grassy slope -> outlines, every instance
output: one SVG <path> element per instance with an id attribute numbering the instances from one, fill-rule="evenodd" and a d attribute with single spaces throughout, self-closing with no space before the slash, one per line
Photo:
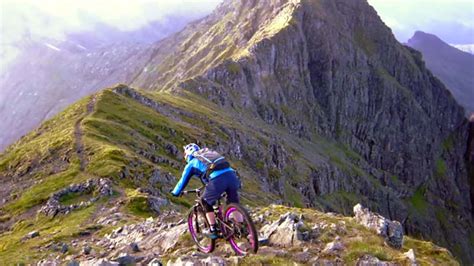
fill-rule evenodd
<path id="1" fill-rule="evenodd" d="M 111 205 L 118 199 L 125 199 L 123 211 L 138 219 L 152 215 L 146 204 L 146 195 L 137 191 L 138 187 L 149 187 L 148 180 L 154 170 L 178 176 L 183 165 L 179 154 L 171 154 L 165 147 L 169 143 L 181 148 L 183 144 L 205 139 L 205 145 L 229 142 L 230 136 L 223 130 L 210 130 L 222 127 L 248 135 L 259 145 L 266 148 L 272 132 L 277 132 L 286 146 L 294 148 L 288 150 L 290 156 L 297 157 L 301 163 L 296 169 L 285 170 L 295 179 L 303 182 L 310 168 L 318 160 L 325 160 L 334 164 L 349 174 L 362 174 L 354 162 L 361 159 L 347 148 L 318 137 L 313 143 L 295 138 L 284 130 L 263 124 L 250 124 L 251 119 L 240 120 L 201 98 L 191 94 L 184 98 L 165 93 L 152 93 L 140 92 L 160 104 L 166 114 L 160 113 L 133 100 L 105 89 L 95 96 L 94 110 L 87 114 L 87 104 L 91 101 L 90 97 L 83 99 L 52 119 L 11 147 L 0 158 L 0 177 L 5 178 L 32 179 L 36 181 L 25 188 L 18 187 L 13 193 L 19 196 L 0 208 L 0 217 L 13 225 L 11 230 L 0 235 L 0 260 L 8 263 L 33 261 L 46 256 L 38 248 L 58 240 L 74 238 L 97 214 L 98 208 Z M 116 196 L 100 201 L 93 205 L 54 219 L 49 219 L 35 212 L 48 198 L 50 194 L 70 184 L 98 177 L 112 178 Z M 244 179 L 243 203 L 265 205 L 278 199 L 278 195 L 262 192 L 257 177 L 267 173 L 275 179 L 283 178 L 278 173 L 262 171 L 263 163 L 245 158 L 233 162 Z M 295 206 L 305 206 L 299 190 L 286 180 L 284 186 L 286 198 L 282 201 Z M 80 120 L 86 165 L 84 171 L 80 171 L 80 159 L 76 152 L 74 126 Z M 155 186 L 165 193 L 176 181 L 163 179 Z M 178 200 L 170 199 L 183 210 L 193 201 L 192 196 Z M 24 242 L 19 239 L 34 229 L 40 231 L 41 236 Z M 332 204 L 338 204 L 342 197 L 328 197 L 319 200 Z M 361 199 L 356 195 L 344 194 L 342 198 L 355 202 Z M 150 155 L 164 159 L 162 163 L 152 163 Z M 61 167 L 53 171 L 50 166 L 62 162 Z M 73 202 L 76 196 L 72 195 L 66 199 Z M 193 126 L 192 121 L 199 121 L 199 127 Z M 197 181 L 190 186 L 198 186 Z M 128 173 L 124 178 L 122 173 Z"/>

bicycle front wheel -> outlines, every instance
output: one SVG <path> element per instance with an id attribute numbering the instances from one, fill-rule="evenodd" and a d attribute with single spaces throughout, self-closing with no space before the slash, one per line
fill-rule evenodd
<path id="1" fill-rule="evenodd" d="M 193 207 L 190 211 L 188 215 L 188 228 L 192 238 L 195 243 L 200 251 L 204 253 L 210 253 L 214 251 L 215 245 L 215 240 L 210 238 L 205 235 L 205 231 L 209 231 L 209 225 L 206 219 L 204 212 L 199 210 L 198 207 Z"/>
<path id="2" fill-rule="evenodd" d="M 230 243 L 233 250 L 239 255 L 245 255 L 251 253 L 257 253 L 258 247 L 258 237 L 256 229 L 254 224 L 252 220 L 247 211 L 243 207 L 238 204 L 232 203 L 227 206 L 224 215 L 224 222 L 232 227 L 231 233 L 228 240 Z"/>

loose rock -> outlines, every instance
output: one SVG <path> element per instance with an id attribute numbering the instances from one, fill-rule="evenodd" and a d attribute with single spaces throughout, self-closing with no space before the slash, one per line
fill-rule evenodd
<path id="1" fill-rule="evenodd" d="M 403 246 L 403 228 L 399 221 L 392 221 L 376 213 L 370 212 L 367 208 L 363 208 L 362 204 L 356 204 L 353 209 L 356 221 L 361 224 L 369 228 L 374 230 L 381 236 L 385 238 L 386 243 L 392 247 L 399 249 Z"/>
<path id="2" fill-rule="evenodd" d="M 26 238 L 34 238 L 39 236 L 40 235 L 38 231 L 33 231 L 29 233 L 26 235 Z"/>

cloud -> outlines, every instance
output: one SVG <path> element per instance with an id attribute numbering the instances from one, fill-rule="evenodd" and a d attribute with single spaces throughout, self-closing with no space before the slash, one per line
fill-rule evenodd
<path id="1" fill-rule="evenodd" d="M 68 33 L 82 31 L 93 31 L 96 25 L 107 25 L 122 31 L 130 31 L 138 29 L 150 23 L 162 20 L 169 16 L 185 16 L 188 20 L 195 19 L 211 12 L 222 0 L 136 0 L 132 1 L 124 0 L 0 0 L 0 61 L 10 61 L 18 52 L 14 46 L 25 36 L 52 38 L 58 40 L 64 40 Z"/>
<path id="2" fill-rule="evenodd" d="M 374 0 L 368 0 L 371 5 L 376 9 L 378 13 L 387 25 L 391 27 L 399 41 L 404 42 L 413 35 L 414 31 L 421 30 L 437 35 L 448 43 L 474 43 L 474 1 L 470 0 Z"/>
<path id="3" fill-rule="evenodd" d="M 183 14 L 195 17 L 211 12 L 221 0 L 202 0 L 198 1 L 186 0 L 137 0 L 133 1 L 123 0 L 45 0 L 41 1 L 33 0 L 0 0 L 1 10 L 1 23 L 2 37 L 11 41 L 18 40 L 25 31 L 29 31 L 33 34 L 41 36 L 49 36 L 55 38 L 64 37 L 64 33 L 81 30 L 91 30 L 99 22 L 113 26 L 121 30 L 127 31 L 137 29 L 152 21 L 156 21 L 170 15 Z"/>

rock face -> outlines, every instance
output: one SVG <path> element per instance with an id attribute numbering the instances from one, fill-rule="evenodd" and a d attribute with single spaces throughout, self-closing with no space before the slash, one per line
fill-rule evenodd
<path id="1" fill-rule="evenodd" d="M 451 46 L 436 36 L 425 32 L 417 31 L 412 38 L 408 40 L 407 45 L 420 51 L 423 55 L 423 61 L 425 61 L 427 66 L 446 86 L 452 93 L 454 97 L 466 110 L 466 114 L 469 115 L 474 112 L 474 55 L 460 50 Z"/>
<path id="2" fill-rule="evenodd" d="M 285 215 L 281 216 L 279 220 L 271 224 L 266 225 L 261 229 L 263 233 L 262 234 L 264 238 L 269 240 L 268 242 L 273 245 L 277 246 L 286 247 L 296 246 L 304 240 L 308 238 L 308 234 L 304 235 L 302 231 L 303 223 L 302 219 L 299 219 L 296 214 L 292 213 L 286 213 Z"/>
<path id="3" fill-rule="evenodd" d="M 185 56 L 173 66 L 183 71 L 157 77 L 176 93 L 192 92 L 209 99 L 224 108 L 246 110 L 269 125 L 281 126 L 294 135 L 318 144 L 315 134 L 334 139 L 355 153 L 348 159 L 356 165 L 334 159 L 329 163 L 314 156 L 310 160 L 316 167 L 308 167 L 306 172 L 311 172 L 310 178 L 296 186 L 306 197 L 308 206 L 326 205 L 318 202 L 318 197 L 343 191 L 355 196 L 362 195 L 375 210 L 395 220 L 404 221 L 405 232 L 430 238 L 454 250 L 454 243 L 459 243 L 463 261 L 474 261 L 474 254 L 465 236 L 473 232 L 472 207 L 468 175 L 464 157 L 468 130 L 463 108 L 457 104 L 449 91 L 425 66 L 420 53 L 397 42 L 392 33 L 366 1 L 272 1 L 272 5 L 257 1 L 234 2 L 222 5 L 214 14 L 226 13 L 229 26 L 227 32 L 238 45 L 232 51 L 230 60 L 215 61 L 198 76 L 184 65 L 205 59 Z M 298 163 L 291 161 L 286 148 L 276 149 L 275 164 L 280 173 Z M 349 212 L 355 202 L 350 200 L 327 209 Z M 286 175 L 281 173 L 279 181 L 271 185 L 282 194 Z M 174 86 L 172 80 L 186 80 Z M 240 34 L 232 35 L 234 29 L 241 29 Z M 212 15 L 205 21 L 214 21 Z M 202 36 L 208 34 L 204 28 Z"/>
<path id="4" fill-rule="evenodd" d="M 474 115 L 471 115 L 470 119 L 469 128 L 469 132 L 468 143 L 465 158 L 468 167 L 471 192 L 470 190 L 471 201 L 474 202 Z M 472 211 L 472 215 L 474 218 L 474 208 Z"/>
<path id="5" fill-rule="evenodd" d="M 402 248 L 403 244 L 403 229 L 401 224 L 397 221 L 391 221 L 380 215 L 375 213 L 370 212 L 369 209 L 365 208 L 360 204 L 356 204 L 353 209 L 356 221 L 365 226 L 376 231 L 379 235 L 385 238 L 387 244 L 393 247 L 398 249 Z"/>

